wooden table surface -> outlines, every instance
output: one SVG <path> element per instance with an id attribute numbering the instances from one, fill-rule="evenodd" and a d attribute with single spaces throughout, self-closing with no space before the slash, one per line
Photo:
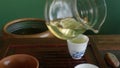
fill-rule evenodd
<path id="1" fill-rule="evenodd" d="M 120 62 L 120 35 L 89 35 L 89 37 L 93 39 L 95 45 L 96 45 L 102 56 L 104 59 L 104 54 L 108 52 L 110 52 L 116 55 Z M 5 48 L 5 46 L 3 46 L 4 41 L 1 39 L 0 40 L 0 53 L 1 51 L 1 50 Z M 58 44 L 62 42 L 61 41 L 59 42 L 58 43 Z M 46 41 L 45 43 L 47 43 Z M 32 42 L 31 41 L 31 43 L 32 43 Z M 6 44 L 6 43 L 5 42 L 5 44 Z M 21 42 L 21 44 L 22 44 L 22 43 Z"/>
<path id="2" fill-rule="evenodd" d="M 97 47 L 101 53 L 104 58 L 104 55 L 108 52 L 115 54 L 119 61 L 120 61 L 120 35 L 94 35 L 96 36 L 92 36 L 94 37 L 94 41 Z M 118 67 L 119 68 L 120 68 L 120 66 Z"/>
<path id="3" fill-rule="evenodd" d="M 97 46 L 100 50 L 120 50 L 120 35 L 94 35 L 93 38 L 94 36 L 94 40 Z"/>

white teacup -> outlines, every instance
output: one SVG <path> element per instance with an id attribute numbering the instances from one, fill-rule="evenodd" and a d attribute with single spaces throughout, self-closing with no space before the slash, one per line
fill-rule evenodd
<path id="1" fill-rule="evenodd" d="M 74 67 L 75 68 L 100 68 L 97 66 L 92 64 L 86 63 L 82 64 L 79 64 Z"/>
<path id="2" fill-rule="evenodd" d="M 89 39 L 88 36 L 81 34 L 79 36 L 73 39 L 69 40 L 67 40 L 68 48 L 69 52 L 73 59 L 81 59 L 85 52 L 88 44 Z"/>

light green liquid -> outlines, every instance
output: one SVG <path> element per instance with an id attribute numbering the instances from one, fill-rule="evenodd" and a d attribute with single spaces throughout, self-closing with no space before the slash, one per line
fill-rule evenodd
<path id="1" fill-rule="evenodd" d="M 84 33 L 86 30 L 81 24 L 82 23 L 78 22 L 73 18 L 64 18 L 66 19 L 61 19 L 55 20 L 50 22 L 50 24 L 47 24 L 47 26 L 52 33 L 57 37 L 60 39 L 65 39 L 63 40 L 70 39 L 74 38 L 80 34 Z"/>
<path id="2" fill-rule="evenodd" d="M 72 42 L 75 43 L 83 43 L 87 41 L 84 37 L 77 37 L 69 40 Z"/>

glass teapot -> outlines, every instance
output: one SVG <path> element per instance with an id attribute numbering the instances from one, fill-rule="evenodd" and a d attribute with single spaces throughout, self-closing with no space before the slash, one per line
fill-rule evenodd
<path id="1" fill-rule="evenodd" d="M 45 14 L 46 24 L 49 30 L 57 37 L 61 39 L 67 40 L 65 39 L 70 39 L 74 38 L 80 34 L 84 33 L 87 30 L 91 30 L 95 33 L 98 33 L 101 27 L 104 22 L 107 15 L 107 9 L 105 0 L 48 0 L 46 1 Z"/>

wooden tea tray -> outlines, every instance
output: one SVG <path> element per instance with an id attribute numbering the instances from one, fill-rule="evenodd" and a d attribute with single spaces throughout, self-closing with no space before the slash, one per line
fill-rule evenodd
<path id="1" fill-rule="evenodd" d="M 40 68 L 74 68 L 75 65 L 83 63 L 91 63 L 96 65 L 100 67 L 101 68 L 107 68 L 106 65 L 105 61 L 104 61 L 95 45 L 94 44 L 91 38 L 87 48 L 85 55 L 80 60 L 76 60 L 72 59 L 70 55 L 69 54 L 66 41 L 57 39 L 56 38 L 52 38 L 38 39 L 39 38 L 35 39 L 35 38 L 33 39 L 11 39 L 5 40 L 2 48 L 0 52 L 2 53 L 0 55 L 1 59 L 7 56 L 14 54 L 29 54 L 34 56 L 39 60 Z"/>

